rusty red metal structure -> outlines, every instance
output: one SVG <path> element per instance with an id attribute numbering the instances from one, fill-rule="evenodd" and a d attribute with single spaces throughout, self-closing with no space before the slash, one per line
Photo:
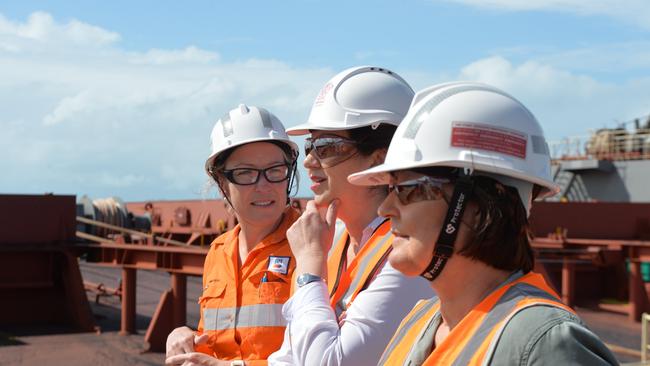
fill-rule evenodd
<path id="1" fill-rule="evenodd" d="M 626 312 L 632 320 L 639 321 L 642 312 L 650 310 L 648 292 L 642 278 L 641 263 L 650 261 L 650 204 L 640 203 L 609 203 L 575 202 L 562 203 L 548 202 L 538 202 L 533 205 L 530 221 L 534 231 L 535 239 L 532 244 L 539 264 L 538 269 L 546 274 L 559 291 L 567 304 L 572 305 L 577 302 L 596 301 L 605 297 L 623 300 L 627 299 L 628 304 L 623 306 L 602 306 L 609 309 Z"/>
<path id="2" fill-rule="evenodd" d="M 210 244 L 215 235 L 219 234 L 234 226 L 235 222 L 234 216 L 229 211 L 224 201 L 212 199 L 208 200 L 162 201 L 152 201 L 127 203 L 127 209 L 135 215 L 148 215 L 151 219 L 151 233 L 156 236 L 183 242 L 189 245 L 205 246 Z"/>
<path id="3" fill-rule="evenodd" d="M 7 326 L 18 325 L 60 325 L 83 331 L 93 331 L 95 324 L 85 293 L 82 279 L 77 260 L 77 252 L 74 248 L 76 224 L 75 215 L 75 196 L 31 195 L 0 195 L 0 299 L 0 324 Z"/>
<path id="4" fill-rule="evenodd" d="M 0 296 L 0 324 L 48 324 L 59 320 L 81 331 L 91 331 L 95 329 L 76 257 L 83 256 L 89 262 L 122 269 L 121 288 L 111 289 L 87 282 L 85 287 L 102 295 L 116 295 L 121 297 L 121 334 L 135 333 L 137 269 L 163 271 L 170 273 L 170 287 L 161 296 L 145 337 L 151 351 L 163 351 L 167 334 L 174 328 L 186 324 L 187 276 L 201 276 L 204 259 L 210 242 L 218 235 L 234 225 L 234 219 L 220 200 L 139 202 L 126 204 L 132 214 L 149 216 L 152 222 L 150 233 L 113 225 L 76 215 L 74 196 L 32 195 L 0 195 Z M 533 205 L 531 220 L 535 237 L 532 243 L 536 253 L 537 269 L 546 275 L 568 304 L 580 304 L 608 297 L 629 301 L 627 306 L 619 306 L 618 310 L 627 312 L 631 319 L 638 321 L 641 311 L 650 310 L 649 296 L 641 277 L 641 262 L 650 261 L 650 204 L 618 203 L 562 203 L 540 202 Z M 84 231 L 89 226 L 101 226 L 104 237 Z M 293 206 L 304 207 L 305 200 L 297 200 Z M 48 303 L 47 311 L 43 311 L 43 303 Z"/>

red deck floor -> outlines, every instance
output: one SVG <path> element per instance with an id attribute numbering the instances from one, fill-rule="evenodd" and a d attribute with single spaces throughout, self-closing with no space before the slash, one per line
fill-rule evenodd
<path id="1" fill-rule="evenodd" d="M 78 365 L 164 365 L 164 353 L 140 353 L 144 348 L 144 334 L 151 316 L 153 314 L 162 291 L 170 286 L 169 277 L 166 273 L 143 271 L 138 271 L 137 306 L 137 324 L 138 334 L 123 337 L 118 334 L 120 323 L 119 299 L 115 297 L 102 297 L 98 304 L 94 304 L 95 294 L 87 293 L 97 322 L 102 330 L 101 334 L 85 333 L 63 333 L 66 329 L 32 329 L 26 328 L 18 329 L 0 330 L 0 365 L 32 365 L 36 366 L 57 365 L 73 366 Z M 626 315 L 578 308 L 578 312 L 591 329 L 610 345 L 621 362 L 639 362 L 641 324 L 628 321 Z M 81 269 L 85 280 L 113 287 L 118 285 L 119 270 L 82 263 Z M 190 277 L 188 281 L 187 323 L 194 327 L 198 322 L 198 306 L 195 299 L 199 296 L 201 286 L 199 277 Z"/>

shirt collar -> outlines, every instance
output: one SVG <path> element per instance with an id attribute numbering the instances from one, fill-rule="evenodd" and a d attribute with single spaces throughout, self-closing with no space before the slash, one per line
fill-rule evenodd
<path id="1" fill-rule="evenodd" d="M 293 223 L 300 215 L 298 211 L 290 207 L 289 207 L 284 211 L 282 220 L 279 226 L 270 234 L 262 240 L 262 243 L 269 244 L 276 244 L 286 240 L 286 232 Z"/>
<path id="2" fill-rule="evenodd" d="M 290 207 L 284 211 L 282 220 L 277 228 L 271 233 L 262 239 L 261 243 L 265 245 L 270 245 L 279 243 L 286 239 L 286 232 L 300 214 L 297 210 Z M 240 225 L 238 223 L 233 229 L 223 234 L 215 240 L 216 244 L 221 244 L 232 243 L 238 236 L 241 229 Z"/>
<path id="3" fill-rule="evenodd" d="M 376 216 L 362 232 L 362 236 L 360 246 L 363 246 L 371 237 L 375 231 L 386 219 L 387 218 L 380 216 Z"/>

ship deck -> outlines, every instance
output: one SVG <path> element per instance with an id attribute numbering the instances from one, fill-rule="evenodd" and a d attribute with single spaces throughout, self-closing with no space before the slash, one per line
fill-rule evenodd
<path id="1" fill-rule="evenodd" d="M 96 322 L 100 329 L 97 333 L 74 333 L 59 327 L 30 327 L 22 326 L 18 329 L 0 329 L 0 365 L 28 365 L 40 366 L 65 364 L 69 366 L 82 365 L 164 365 L 164 353 L 145 352 L 144 335 L 151 317 L 155 310 L 162 292 L 170 287 L 170 277 L 167 273 L 138 270 L 136 334 L 125 336 L 119 335 L 120 319 L 120 300 L 115 296 L 100 297 L 99 302 L 95 303 L 95 293 L 87 292 L 88 297 Z M 640 358 L 641 324 L 629 321 L 627 315 L 593 308 L 577 308 L 578 313 L 590 328 L 608 344 L 620 361 L 625 363 L 638 362 Z M 104 284 L 109 287 L 117 287 L 120 274 L 119 269 L 98 266 L 81 262 L 80 267 L 85 281 Z M 199 318 L 199 308 L 197 302 L 201 289 L 201 280 L 197 277 L 189 277 L 187 284 L 187 324 L 195 328 Z"/>

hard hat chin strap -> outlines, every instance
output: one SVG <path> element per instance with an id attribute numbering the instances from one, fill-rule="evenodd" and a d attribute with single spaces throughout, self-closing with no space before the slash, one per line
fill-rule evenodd
<path id="1" fill-rule="evenodd" d="M 237 213 L 228 196 L 225 192 L 224 188 L 221 185 L 221 184 L 220 180 L 216 179 L 215 180 L 216 184 L 217 183 L 219 190 L 221 194 L 226 200 L 231 209 L 236 213 Z"/>
<path id="2" fill-rule="evenodd" d="M 297 173 L 297 158 L 295 158 L 291 165 L 290 170 L 290 174 L 288 183 L 287 187 L 287 191 L 286 204 L 289 205 L 290 203 L 290 195 L 297 178 L 296 179 Z"/>
<path id="3" fill-rule="evenodd" d="M 463 214 L 473 190 L 473 181 L 468 174 L 461 172 L 459 177 L 456 181 L 445 219 L 435 246 L 433 257 L 427 268 L 419 275 L 430 281 L 434 281 L 442 271 L 448 259 L 453 255 L 455 243 Z"/>

